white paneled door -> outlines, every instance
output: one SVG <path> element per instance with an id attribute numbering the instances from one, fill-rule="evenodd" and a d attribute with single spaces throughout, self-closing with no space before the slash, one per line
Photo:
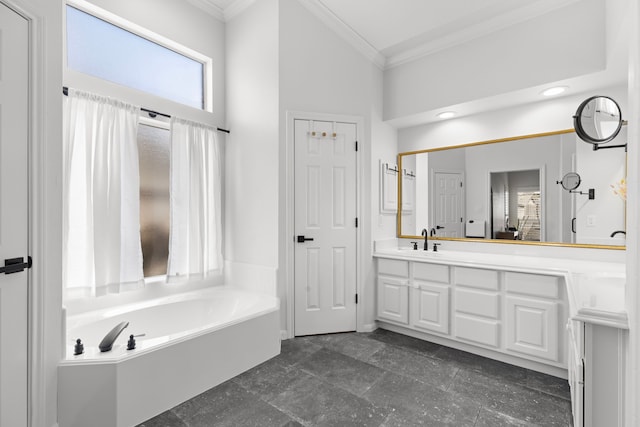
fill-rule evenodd
<path id="1" fill-rule="evenodd" d="M 295 299 L 294 316 L 296 336 L 356 330 L 356 124 L 323 121 L 295 120 L 294 148 L 295 152 L 295 239 Z"/>
<path id="2" fill-rule="evenodd" d="M 463 237 L 463 219 L 462 210 L 463 198 L 462 173 L 439 172 L 435 172 L 435 205 L 434 210 L 436 222 L 432 227 L 436 228 L 436 235 L 442 237 Z"/>
<path id="3" fill-rule="evenodd" d="M 27 425 L 27 361 L 28 357 L 27 338 L 27 311 L 28 281 L 27 270 L 13 273 L 11 267 L 7 268 L 6 263 L 20 264 L 26 260 L 28 248 L 28 120 L 29 30 L 28 21 L 4 5 L 0 4 L 0 268 L 11 274 L 0 274 L 0 426 L 22 427 Z"/>

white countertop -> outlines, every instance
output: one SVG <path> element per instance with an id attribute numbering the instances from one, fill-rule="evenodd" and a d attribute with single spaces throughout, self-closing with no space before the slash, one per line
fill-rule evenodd
<path id="1" fill-rule="evenodd" d="M 624 263 L 584 261 L 579 260 L 533 256 L 494 254 L 459 251 L 440 250 L 436 252 L 393 247 L 375 249 L 374 257 L 491 269 L 523 272 L 561 276 L 566 280 L 571 317 L 576 320 L 624 329 L 628 329 L 628 319 L 625 307 L 625 267 Z"/>

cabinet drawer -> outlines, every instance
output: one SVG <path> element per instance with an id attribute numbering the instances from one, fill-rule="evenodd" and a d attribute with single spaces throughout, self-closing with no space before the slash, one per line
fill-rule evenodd
<path id="1" fill-rule="evenodd" d="M 480 319 L 467 316 L 463 314 L 456 314 L 455 319 L 455 334 L 457 338 L 466 340 L 497 348 L 499 345 L 499 325 L 497 321 Z"/>
<path id="2" fill-rule="evenodd" d="M 533 274 L 512 272 L 505 272 L 505 278 L 506 290 L 510 292 L 549 298 L 559 298 L 558 286 L 559 278 L 554 276 L 549 276 Z"/>
<path id="3" fill-rule="evenodd" d="M 397 276 L 404 277 L 409 277 L 409 263 L 406 261 L 385 259 L 380 257 L 378 260 L 378 274 Z"/>
<path id="4" fill-rule="evenodd" d="M 484 289 L 497 290 L 499 289 L 498 272 L 493 270 L 459 267 L 455 267 L 455 284 Z"/>
<path id="5" fill-rule="evenodd" d="M 432 264 L 417 262 L 413 262 L 413 278 L 417 280 L 422 280 L 426 281 L 433 282 L 449 283 L 449 266 L 436 264 Z"/>
<path id="6" fill-rule="evenodd" d="M 499 319 L 499 311 L 500 307 L 499 303 L 500 299 L 499 295 L 495 293 L 483 291 L 478 291 L 470 289 L 462 289 L 458 288 L 455 293 L 455 309 L 458 312 L 481 316 L 495 319 Z"/>

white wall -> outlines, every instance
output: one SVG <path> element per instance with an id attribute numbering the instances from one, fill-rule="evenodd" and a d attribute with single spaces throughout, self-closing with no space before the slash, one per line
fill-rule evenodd
<path id="1" fill-rule="evenodd" d="M 280 137 L 279 130 L 279 21 L 277 0 L 266 0 L 257 2 L 227 23 L 226 43 L 227 123 L 231 133 L 227 138 L 226 153 L 225 226 L 225 259 L 233 282 L 265 292 L 275 293 L 275 278 L 278 262 L 279 220 L 279 170 L 281 166 L 279 156 Z M 265 279 L 260 283 L 246 283 L 250 279 L 245 273 L 250 268 L 259 277 Z"/>
<path id="2" fill-rule="evenodd" d="M 399 118 L 443 107 L 591 73 L 605 69 L 606 63 L 605 40 L 605 11 L 604 0 L 584 0 L 568 6 L 454 47 L 438 51 L 430 55 L 388 70 L 385 74 L 384 84 L 385 104 L 384 116 L 386 120 Z"/>
<path id="3" fill-rule="evenodd" d="M 640 398 L 640 335 L 638 331 L 640 327 L 640 319 L 639 315 L 640 305 L 640 254 L 639 247 L 640 177 L 638 170 L 640 163 L 640 127 L 637 120 L 631 120 L 628 126 L 628 161 L 629 167 L 627 176 L 628 184 L 627 213 L 627 279 L 625 292 L 626 306 L 629 318 L 629 340 L 628 344 L 625 389 L 625 426 L 630 427 L 640 425 L 640 408 L 637 403 Z M 629 40 L 629 100 L 628 117 L 640 118 L 640 50 L 640 6 L 638 1 L 630 2 L 627 15 L 631 22 Z"/>
<path id="4" fill-rule="evenodd" d="M 604 95 L 609 96 L 616 100 L 621 107 L 623 119 L 629 118 L 629 113 L 627 109 L 627 86 L 603 87 L 596 93 L 579 93 L 514 107 L 507 109 L 497 110 L 424 125 L 406 128 L 398 130 L 398 148 L 400 152 L 414 151 L 426 149 L 451 146 L 510 137 L 569 129 L 573 128 L 573 117 L 579 104 L 585 99 L 594 95 Z"/>

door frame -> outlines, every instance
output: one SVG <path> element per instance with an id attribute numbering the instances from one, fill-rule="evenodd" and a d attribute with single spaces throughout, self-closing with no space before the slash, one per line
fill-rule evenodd
<path id="1" fill-rule="evenodd" d="M 369 224 L 369 217 L 365 216 L 366 196 L 363 191 L 365 179 L 365 169 L 363 159 L 367 159 L 368 145 L 364 141 L 364 118 L 357 116 L 293 111 L 286 111 L 286 159 L 285 170 L 286 194 L 285 231 L 284 235 L 286 256 L 284 264 L 285 268 L 284 278 L 286 294 L 285 310 L 286 330 L 282 331 L 282 339 L 294 338 L 294 308 L 295 253 L 294 239 L 295 229 L 295 198 L 294 194 L 295 168 L 294 149 L 295 137 L 294 120 L 301 120 L 322 121 L 352 123 L 356 125 L 358 148 L 356 155 L 356 215 L 359 220 L 358 228 L 356 228 L 356 292 L 359 296 L 359 302 L 356 306 L 356 325 L 357 331 L 362 331 L 364 322 L 364 311 L 359 307 L 364 299 L 362 296 L 363 280 L 365 276 L 363 250 L 366 246 L 366 240 L 367 233 L 363 232 L 365 224 Z"/>
<path id="2" fill-rule="evenodd" d="M 54 198 L 61 197 L 57 184 L 49 182 L 53 174 L 59 175 L 61 171 L 54 170 L 46 164 L 48 156 L 58 154 L 57 150 L 61 145 L 61 135 L 47 136 L 47 105 L 52 105 L 45 95 L 52 92 L 47 84 L 46 55 L 45 45 L 47 44 L 45 33 L 46 11 L 26 0 L 0 0 L 2 4 L 8 7 L 28 21 L 29 29 L 29 51 L 28 150 L 28 254 L 35 260 L 32 268 L 26 270 L 28 287 L 27 314 L 28 327 L 27 372 L 27 426 L 45 425 L 57 400 L 51 400 L 51 389 L 56 390 L 58 386 L 47 381 L 47 372 L 51 372 L 50 362 L 54 353 L 58 361 L 61 344 L 61 338 L 54 342 L 55 347 L 47 349 L 45 327 L 47 317 L 60 318 L 56 313 L 51 313 L 48 309 L 54 305 L 62 310 L 62 301 L 50 302 L 59 292 L 46 290 L 44 284 L 48 276 L 49 287 L 61 286 L 57 275 L 45 274 L 44 259 L 48 256 L 50 273 L 56 273 L 60 269 L 55 265 L 60 251 L 56 232 L 52 233 L 45 231 L 62 218 L 56 209 L 62 205 Z M 62 321 L 59 326 L 53 326 L 49 332 L 58 337 Z M 46 142 L 53 146 L 47 156 Z M 49 114 L 54 120 L 57 116 Z"/>

